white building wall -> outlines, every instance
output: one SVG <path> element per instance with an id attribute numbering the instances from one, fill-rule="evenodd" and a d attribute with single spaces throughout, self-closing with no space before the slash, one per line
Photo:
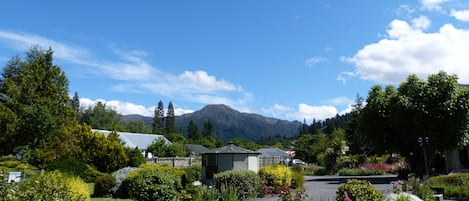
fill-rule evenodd
<path id="1" fill-rule="evenodd" d="M 257 173 L 259 169 L 259 162 L 258 155 L 253 156 L 253 155 L 249 156 L 248 157 L 248 170 L 249 170 L 253 171 Z"/>

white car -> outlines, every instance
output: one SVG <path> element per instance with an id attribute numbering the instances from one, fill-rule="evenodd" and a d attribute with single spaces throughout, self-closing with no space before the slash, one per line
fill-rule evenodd
<path id="1" fill-rule="evenodd" d="M 290 161 L 290 165 L 306 165 L 306 163 L 300 159 L 294 159 Z"/>

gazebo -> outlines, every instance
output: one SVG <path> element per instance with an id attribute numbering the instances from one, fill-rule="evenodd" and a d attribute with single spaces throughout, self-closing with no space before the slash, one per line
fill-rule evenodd
<path id="1" fill-rule="evenodd" d="M 209 151 L 202 153 L 202 180 L 205 183 L 209 183 L 213 178 L 214 174 L 230 170 L 234 170 L 243 169 L 250 170 L 256 172 L 259 170 L 259 157 L 260 153 L 254 151 L 239 147 L 230 142 L 227 146 L 222 147 Z"/>

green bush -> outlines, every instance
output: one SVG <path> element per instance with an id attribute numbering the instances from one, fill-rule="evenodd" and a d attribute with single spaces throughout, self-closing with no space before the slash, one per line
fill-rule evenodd
<path id="1" fill-rule="evenodd" d="M 291 185 L 292 176 L 292 172 L 287 166 L 283 165 L 273 164 L 275 165 L 269 165 L 261 167 L 258 173 L 261 180 L 266 180 L 269 186 L 274 186 L 272 187 L 281 186 L 285 186 L 290 187 Z"/>
<path id="2" fill-rule="evenodd" d="M 292 178 L 291 187 L 295 189 L 302 189 L 304 186 L 304 175 L 301 173 L 297 171 L 293 170 L 292 173 Z"/>
<path id="3" fill-rule="evenodd" d="M 469 198 L 469 174 L 453 174 L 455 175 L 436 176 L 431 178 L 424 183 L 426 184 L 433 188 L 444 188 L 444 196 L 446 197 L 461 198 Z"/>
<path id="4" fill-rule="evenodd" d="M 99 176 L 96 180 L 94 188 L 94 192 L 93 196 L 96 197 L 103 197 L 108 196 L 112 194 L 112 188 L 115 186 L 116 180 L 113 176 L 109 174 L 106 174 L 102 176 Z"/>
<path id="5" fill-rule="evenodd" d="M 343 168 L 338 171 L 339 176 L 361 176 L 378 175 L 383 175 L 384 173 L 383 171 L 378 169 L 374 170 L 359 168 Z"/>
<path id="6" fill-rule="evenodd" d="M 146 168 L 131 173 L 128 177 L 130 177 L 128 185 L 130 197 L 137 201 L 178 201 L 181 197 L 181 191 L 183 190 L 181 182 L 181 174 L 179 174 L 175 171 L 170 171 L 166 168 Z"/>
<path id="7" fill-rule="evenodd" d="M 185 173 L 182 181 L 184 186 L 188 184 L 190 184 L 195 181 L 201 181 L 202 177 L 202 167 L 199 165 L 194 165 L 184 168 Z"/>
<path id="8" fill-rule="evenodd" d="M 1 195 L 6 200 L 12 201 L 33 200 L 58 200 L 81 201 L 90 201 L 90 193 L 86 184 L 79 177 L 68 177 L 57 171 L 52 172 L 47 172 L 36 175 L 33 176 L 24 182 L 11 184 L 6 184 L 5 188 L 2 188 Z"/>
<path id="9" fill-rule="evenodd" d="M 58 170 L 64 173 L 73 175 L 78 176 L 84 180 L 89 183 L 94 183 L 97 177 L 104 175 L 103 173 L 99 172 L 96 168 L 81 161 L 73 158 L 62 158 L 51 163 L 45 168 L 47 171 L 51 171 Z"/>
<path id="10" fill-rule="evenodd" d="M 346 191 L 348 195 L 351 200 L 356 201 L 381 201 L 384 199 L 383 194 L 375 189 L 371 183 L 365 180 L 361 180 L 351 179 L 352 180 L 347 180 L 347 182 L 339 186 L 337 191 L 336 194 L 336 200 L 338 201 L 342 201 L 344 196 L 344 194 Z"/>
<path id="11" fill-rule="evenodd" d="M 257 187 L 260 182 L 259 176 L 255 172 L 248 170 L 230 170 L 232 171 L 227 171 L 220 173 L 214 175 L 214 179 L 216 183 L 218 189 L 228 189 L 233 188 L 236 193 L 239 200 L 247 200 L 245 199 L 256 197 L 257 193 Z"/>
<path id="12" fill-rule="evenodd" d="M 133 167 L 138 167 L 142 164 L 146 163 L 146 159 L 145 158 L 141 152 L 136 146 L 135 149 L 126 149 L 127 154 L 129 159 L 128 164 L 128 166 Z"/>

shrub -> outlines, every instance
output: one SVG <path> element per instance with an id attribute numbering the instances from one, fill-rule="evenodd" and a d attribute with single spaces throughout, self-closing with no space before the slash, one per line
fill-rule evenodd
<path id="1" fill-rule="evenodd" d="M 112 175 L 114 176 L 115 180 L 115 185 L 112 189 L 113 195 L 113 197 L 122 198 L 129 198 L 128 189 L 128 183 L 125 181 L 127 176 L 130 175 L 128 174 L 135 171 L 139 168 L 133 167 L 126 167 L 121 169 L 120 169 L 113 173 Z"/>
<path id="2" fill-rule="evenodd" d="M 131 198 L 137 201 L 175 201 L 180 199 L 181 195 L 182 188 L 181 179 L 181 175 L 174 171 L 168 171 L 168 169 L 160 168 L 162 169 L 146 168 L 148 169 L 143 169 L 133 172 L 128 176 L 130 176 L 134 173 L 138 173 L 131 177 L 128 182 L 129 192 Z"/>
<path id="3" fill-rule="evenodd" d="M 205 188 L 203 192 L 202 198 L 201 201 L 219 201 L 220 196 L 220 192 L 216 189 L 212 188 Z"/>
<path id="4" fill-rule="evenodd" d="M 108 196 L 112 194 L 112 188 L 115 186 L 116 180 L 113 176 L 109 174 L 106 174 L 102 176 L 99 176 L 96 180 L 94 188 L 94 192 L 93 196 L 96 197 L 101 197 Z"/>
<path id="5" fill-rule="evenodd" d="M 351 169 L 347 168 L 343 168 L 338 171 L 339 176 L 361 176 L 378 175 L 383 175 L 384 173 L 383 171 L 379 170 L 373 170 L 362 168 L 353 168 Z"/>
<path id="6" fill-rule="evenodd" d="M 202 178 L 202 169 L 200 165 L 194 165 L 184 168 L 185 173 L 183 179 L 183 185 L 185 186 L 188 184 L 190 184 L 195 181 L 200 181 Z"/>
<path id="7" fill-rule="evenodd" d="M 469 198 L 469 174 L 456 174 L 452 175 L 449 175 L 432 177 L 424 183 L 426 184 L 433 188 L 444 188 L 444 196 L 446 197 L 461 198 Z"/>
<path id="8" fill-rule="evenodd" d="M 51 163 L 45 168 L 47 171 L 51 171 L 58 170 L 64 173 L 71 174 L 77 176 L 78 176 L 84 180 L 86 181 L 84 182 L 94 183 L 97 177 L 103 175 L 103 173 L 99 172 L 96 168 L 81 161 L 73 158 L 62 158 Z"/>
<path id="9" fill-rule="evenodd" d="M 129 159 L 128 166 L 133 167 L 138 167 L 143 164 L 146 163 L 146 159 L 145 158 L 141 152 L 136 146 L 135 149 L 127 150 L 127 154 Z"/>
<path id="10" fill-rule="evenodd" d="M 226 189 L 233 188 L 236 193 L 240 201 L 241 200 L 245 200 L 249 198 L 255 197 L 257 193 L 257 187 L 260 181 L 258 176 L 255 172 L 248 170 L 230 170 L 232 171 L 227 171 L 220 173 L 214 175 L 214 179 L 216 183 L 218 189 Z"/>
<path id="11" fill-rule="evenodd" d="M 409 178 L 407 182 L 403 185 L 405 185 L 407 189 L 411 189 L 412 193 L 412 194 L 416 195 L 425 201 L 434 201 L 433 192 L 430 187 L 431 186 L 426 184 L 422 185 L 420 181 L 420 180 L 414 177 L 410 178 Z"/>
<path id="12" fill-rule="evenodd" d="M 266 180 L 270 186 L 287 186 L 287 187 L 291 186 L 292 174 L 291 170 L 286 166 L 284 165 L 280 165 L 274 164 L 276 165 L 270 165 L 261 167 L 258 173 L 261 180 Z"/>
<path id="13" fill-rule="evenodd" d="M 351 179 L 352 180 L 347 180 L 347 182 L 339 186 L 337 191 L 336 194 L 336 200 L 338 201 L 342 201 L 344 196 L 344 193 L 347 192 L 351 200 L 356 201 L 381 201 L 384 199 L 383 194 L 378 191 L 373 187 L 371 183 L 365 180 L 361 180 Z"/>
<path id="14" fill-rule="evenodd" d="M 8 185 L 3 196 L 7 200 L 17 201 L 24 200 L 58 200 L 81 201 L 90 201 L 90 194 L 87 185 L 80 178 L 76 177 L 67 177 L 57 171 L 52 172 L 47 172 L 36 175 L 21 183 Z"/>
<path id="15" fill-rule="evenodd" d="M 304 178 L 303 174 L 297 171 L 292 171 L 292 178 L 291 187 L 295 189 L 302 189 L 304 185 Z"/>

